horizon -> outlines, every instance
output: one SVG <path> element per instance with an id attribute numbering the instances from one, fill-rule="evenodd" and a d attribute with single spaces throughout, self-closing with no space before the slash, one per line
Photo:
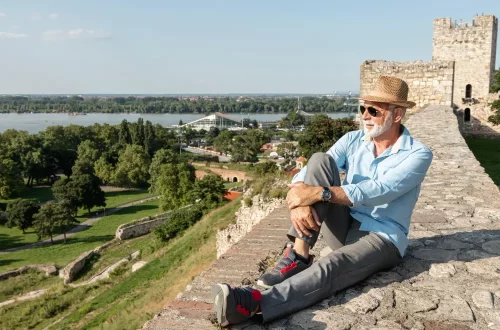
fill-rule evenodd
<path id="1" fill-rule="evenodd" d="M 62 0 L 56 0 L 42 6 L 38 1 L 31 0 L 21 3 L 13 2 L 0 5 L 0 83 L 1 95 L 258 95 L 330 95 L 339 90 L 359 93 L 359 67 L 365 60 L 380 59 L 391 61 L 432 60 L 433 19 L 450 16 L 455 21 L 471 21 L 475 14 L 490 14 L 500 17 L 500 2 L 491 0 L 476 0 L 471 11 L 469 2 L 464 0 L 435 2 L 428 0 L 394 6 L 391 1 L 334 4 L 326 1 L 309 4 L 293 1 L 238 3 L 220 0 L 208 3 L 200 0 L 189 0 L 182 2 L 152 0 L 146 4 L 113 0 L 105 3 L 93 0 L 82 3 L 68 3 Z M 496 69 L 500 64 L 500 52 L 496 52 Z M 500 50 L 500 37 L 496 47 Z"/>

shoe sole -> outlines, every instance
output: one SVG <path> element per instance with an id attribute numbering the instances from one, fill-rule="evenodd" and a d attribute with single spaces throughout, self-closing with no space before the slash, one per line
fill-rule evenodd
<path id="1" fill-rule="evenodd" d="M 257 283 L 257 285 L 263 287 L 267 289 L 271 288 L 272 286 L 265 284 L 262 280 L 258 280 Z"/>
<path id="2" fill-rule="evenodd" d="M 211 291 L 212 297 L 213 302 L 214 300 L 214 306 L 218 322 L 221 327 L 227 327 L 229 324 L 228 320 L 227 320 L 225 311 L 227 310 L 227 297 L 230 293 L 227 285 L 221 284 L 212 285 Z"/>

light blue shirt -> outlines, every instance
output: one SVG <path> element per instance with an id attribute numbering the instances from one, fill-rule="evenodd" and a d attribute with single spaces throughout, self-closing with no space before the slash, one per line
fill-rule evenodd
<path id="1" fill-rule="evenodd" d="M 391 241 L 403 256 L 408 244 L 408 235 L 411 216 L 419 195 L 421 184 L 431 163 L 433 156 L 429 148 L 422 143 L 412 137 L 407 129 L 403 127 L 403 132 L 394 145 L 375 158 L 373 141 L 365 136 L 363 130 L 349 132 L 337 141 L 327 152 L 335 161 L 339 171 L 346 170 L 346 177 L 341 187 L 353 205 L 350 208 L 350 213 L 353 218 L 361 222 L 360 230 L 373 232 Z M 307 165 L 293 177 L 292 183 L 299 181 L 304 181 L 307 169 Z"/>

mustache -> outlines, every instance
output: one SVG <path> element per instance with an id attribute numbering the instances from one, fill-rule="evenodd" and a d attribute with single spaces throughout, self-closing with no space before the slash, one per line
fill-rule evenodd
<path id="1" fill-rule="evenodd" d="M 371 121 L 373 120 L 363 120 L 363 123 L 365 124 L 369 124 L 376 125 Z"/>

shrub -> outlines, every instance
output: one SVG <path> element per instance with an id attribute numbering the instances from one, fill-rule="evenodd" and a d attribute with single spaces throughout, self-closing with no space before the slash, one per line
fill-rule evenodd
<path id="1" fill-rule="evenodd" d="M 244 200 L 244 202 L 247 207 L 251 207 L 253 205 L 253 201 L 250 197 L 246 197 Z"/>
<path id="2" fill-rule="evenodd" d="M 155 233 L 158 238 L 163 241 L 167 241 L 174 238 L 183 232 L 202 218 L 203 214 L 201 207 L 197 206 L 190 207 L 192 208 L 172 211 L 170 218 L 163 224 L 155 229 Z"/>
<path id="3" fill-rule="evenodd" d="M 274 188 L 276 189 L 272 189 L 269 193 L 269 197 L 272 198 L 277 198 L 282 199 L 286 198 L 288 190 L 283 188 Z"/>

